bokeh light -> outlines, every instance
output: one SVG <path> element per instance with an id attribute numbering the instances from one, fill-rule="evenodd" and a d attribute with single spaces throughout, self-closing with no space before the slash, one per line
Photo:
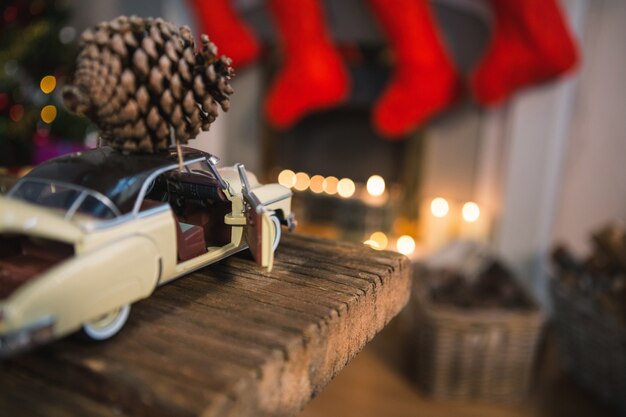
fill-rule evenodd
<path id="1" fill-rule="evenodd" d="M 49 93 L 53 92 L 56 87 L 57 82 L 55 77 L 51 75 L 46 75 L 41 79 L 40 83 L 40 87 L 42 91 L 46 94 L 51 94 Z"/>
<path id="2" fill-rule="evenodd" d="M 385 181 L 381 176 L 377 175 L 371 175 L 367 181 L 366 186 L 367 191 L 370 195 L 375 196 L 379 196 L 383 194 L 385 190 Z"/>
<path id="3" fill-rule="evenodd" d="M 433 199 L 430 206 L 432 215 L 439 218 L 445 217 L 449 211 L 449 206 L 447 201 L 444 198 L 438 197 Z"/>
<path id="4" fill-rule="evenodd" d="M 294 188 L 299 191 L 303 191 L 307 189 L 308 188 L 310 184 L 310 180 L 309 175 L 303 172 L 297 172 L 299 173 L 295 174 L 295 178 L 296 182 L 295 183 Z"/>
<path id="5" fill-rule="evenodd" d="M 337 187 L 338 193 L 341 197 L 345 198 L 349 198 L 353 196 L 356 190 L 356 188 L 355 184 L 352 180 L 347 178 L 344 178 L 338 181 Z"/>
<path id="6" fill-rule="evenodd" d="M 286 170 L 281 171 L 278 176 L 278 180 L 279 184 L 289 188 L 293 188 L 295 186 L 296 182 L 296 174 L 292 171 L 288 169 L 284 169 Z"/>
<path id="7" fill-rule="evenodd" d="M 4 68 L 3 68 L 6 75 L 10 77 L 15 76 L 18 70 L 19 66 L 16 60 L 12 59 L 10 59 L 4 64 Z"/>
<path id="8" fill-rule="evenodd" d="M 330 176 L 325 178 L 323 182 L 323 186 L 324 192 L 330 195 L 335 195 L 338 191 L 338 182 L 339 182 L 338 178 L 337 178 L 333 176 Z"/>
<path id="9" fill-rule="evenodd" d="M 370 239 L 363 242 L 364 244 L 369 246 L 374 249 L 379 250 L 381 250 L 377 242 Z"/>
<path id="10" fill-rule="evenodd" d="M 480 209 L 478 205 L 474 202 L 466 202 L 462 208 L 462 215 L 463 219 L 467 222 L 473 222 L 477 221 L 480 215 Z"/>
<path id="11" fill-rule="evenodd" d="M 377 249 L 379 249 L 383 250 L 387 248 L 388 244 L 388 238 L 385 233 L 379 231 L 371 234 L 369 240 L 372 241 L 376 242 L 377 246 Z"/>
<path id="12" fill-rule="evenodd" d="M 22 118 L 24 115 L 24 110 L 23 106 L 19 104 L 12 105 L 9 111 L 9 116 L 13 122 L 19 122 Z"/>
<path id="13" fill-rule="evenodd" d="M 8 6 L 4 11 L 3 16 L 3 20 L 4 18 L 5 22 L 9 23 L 16 19 L 17 18 L 18 10 L 16 6 Z"/>
<path id="14" fill-rule="evenodd" d="M 309 187 L 312 192 L 318 194 L 323 192 L 324 190 L 324 177 L 320 175 L 315 175 L 311 177 L 310 181 L 310 185 Z"/>
<path id="15" fill-rule="evenodd" d="M 59 32 L 59 39 L 61 43 L 66 44 L 70 43 L 71 42 L 75 39 L 76 34 L 76 30 L 74 27 L 68 26 L 64 26 Z"/>
<path id="16" fill-rule="evenodd" d="M 9 104 L 10 98 L 9 100 L 9 95 L 6 93 L 0 93 L 0 111 L 4 110 Z"/>
<path id="17" fill-rule="evenodd" d="M 399 252 L 405 255 L 409 255 L 414 252 L 416 247 L 414 239 L 411 236 L 405 235 L 399 237 L 396 243 L 396 247 Z"/>
<path id="18" fill-rule="evenodd" d="M 47 105 L 42 108 L 40 116 L 41 116 L 42 121 L 48 124 L 51 124 L 56 118 L 57 114 L 57 110 L 55 106 L 53 105 Z"/>

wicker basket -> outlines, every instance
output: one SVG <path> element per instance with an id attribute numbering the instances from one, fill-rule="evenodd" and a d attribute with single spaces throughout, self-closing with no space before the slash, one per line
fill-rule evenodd
<path id="1" fill-rule="evenodd" d="M 594 392 L 604 401 L 617 407 L 622 415 L 626 415 L 626 329 L 617 323 L 614 318 L 600 311 L 593 302 L 578 291 L 572 291 L 562 286 L 558 281 L 554 280 L 551 285 L 551 291 L 554 308 L 554 322 L 559 341 L 563 366 L 579 383 Z"/>
<path id="2" fill-rule="evenodd" d="M 536 349 L 544 320 L 538 308 L 527 311 L 461 309 L 432 303 L 423 285 L 415 284 L 413 291 L 413 315 L 415 319 L 417 378 L 422 388 L 434 398 L 465 401 L 483 401 L 503 403 L 517 403 L 527 397 Z"/>

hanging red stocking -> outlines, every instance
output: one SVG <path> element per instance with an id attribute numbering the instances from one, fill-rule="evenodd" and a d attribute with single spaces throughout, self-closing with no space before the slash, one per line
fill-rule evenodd
<path id="1" fill-rule="evenodd" d="M 323 11 L 318 0 L 270 0 L 269 5 L 277 26 L 284 54 L 283 67 L 271 87 L 265 103 L 265 110 L 269 121 L 274 127 L 283 129 L 291 127 L 304 116 L 313 111 L 329 108 L 343 101 L 349 90 L 349 78 L 340 56 L 332 42 L 324 21 Z"/>
<path id="2" fill-rule="evenodd" d="M 248 26 L 240 19 L 236 12 L 232 7 L 231 0 L 190 0 L 198 16 L 198 22 L 202 33 L 206 33 L 213 42 L 218 45 L 220 54 L 228 55 L 232 60 L 232 66 L 237 69 L 242 68 L 256 60 L 259 54 L 260 49 L 259 44 L 255 36 Z"/>
<path id="3" fill-rule="evenodd" d="M 577 50 L 558 5 L 554 0 L 490 0 L 495 18 L 495 24 L 492 43 L 485 57 L 471 76 L 471 87 L 477 100 L 484 104 L 495 104 L 501 102 L 518 89 L 551 79 L 573 68 L 577 61 Z"/>
<path id="4" fill-rule="evenodd" d="M 375 126 L 381 134 L 391 139 L 399 139 L 416 128 L 429 118 L 450 105 L 458 96 L 460 89 L 459 77 L 448 55 L 437 31 L 427 0 L 369 0 L 376 16 L 387 36 L 395 57 L 395 68 L 391 79 L 382 96 L 375 105 L 373 117 Z"/>

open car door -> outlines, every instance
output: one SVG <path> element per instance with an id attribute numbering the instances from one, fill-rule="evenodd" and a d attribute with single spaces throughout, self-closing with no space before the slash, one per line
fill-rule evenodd
<path id="1" fill-rule="evenodd" d="M 274 254 L 274 241 L 276 240 L 278 232 L 272 218 L 273 213 L 265 207 L 251 190 L 244 166 L 238 163 L 237 167 L 241 181 L 244 204 L 244 213 L 246 220 L 246 224 L 245 237 L 251 252 L 256 262 L 261 266 L 267 268 L 268 272 L 272 270 Z"/>

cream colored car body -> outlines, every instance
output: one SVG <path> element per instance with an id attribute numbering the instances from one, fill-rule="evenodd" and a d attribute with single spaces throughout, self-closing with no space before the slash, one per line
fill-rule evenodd
<path id="1" fill-rule="evenodd" d="M 31 332 L 29 344 L 37 344 L 78 330 L 87 323 L 121 307 L 150 296 L 156 287 L 231 255 L 248 247 L 245 238 L 246 221 L 241 181 L 236 168 L 226 168 L 218 170 L 227 185 L 222 191 L 232 205 L 232 211 L 224 217 L 224 222 L 231 227 L 231 242 L 219 247 L 209 247 L 207 253 L 182 262 L 177 259 L 176 220 L 168 203 L 153 208 L 124 215 L 113 220 L 99 221 L 76 215 L 68 220 L 49 209 L 7 197 L 0 197 L 0 234 L 22 234 L 65 242 L 74 247 L 74 255 L 29 281 L 4 300 L 0 300 L 0 337 L 23 332 Z M 252 174 L 248 174 L 252 191 L 263 205 L 262 255 L 259 263 L 270 270 L 273 262 L 273 244 L 278 232 L 269 216 L 273 213 L 280 213 L 282 217 L 291 219 L 291 191 L 277 184 L 260 185 Z M 0 342 L 0 357 L 4 348 Z"/>

